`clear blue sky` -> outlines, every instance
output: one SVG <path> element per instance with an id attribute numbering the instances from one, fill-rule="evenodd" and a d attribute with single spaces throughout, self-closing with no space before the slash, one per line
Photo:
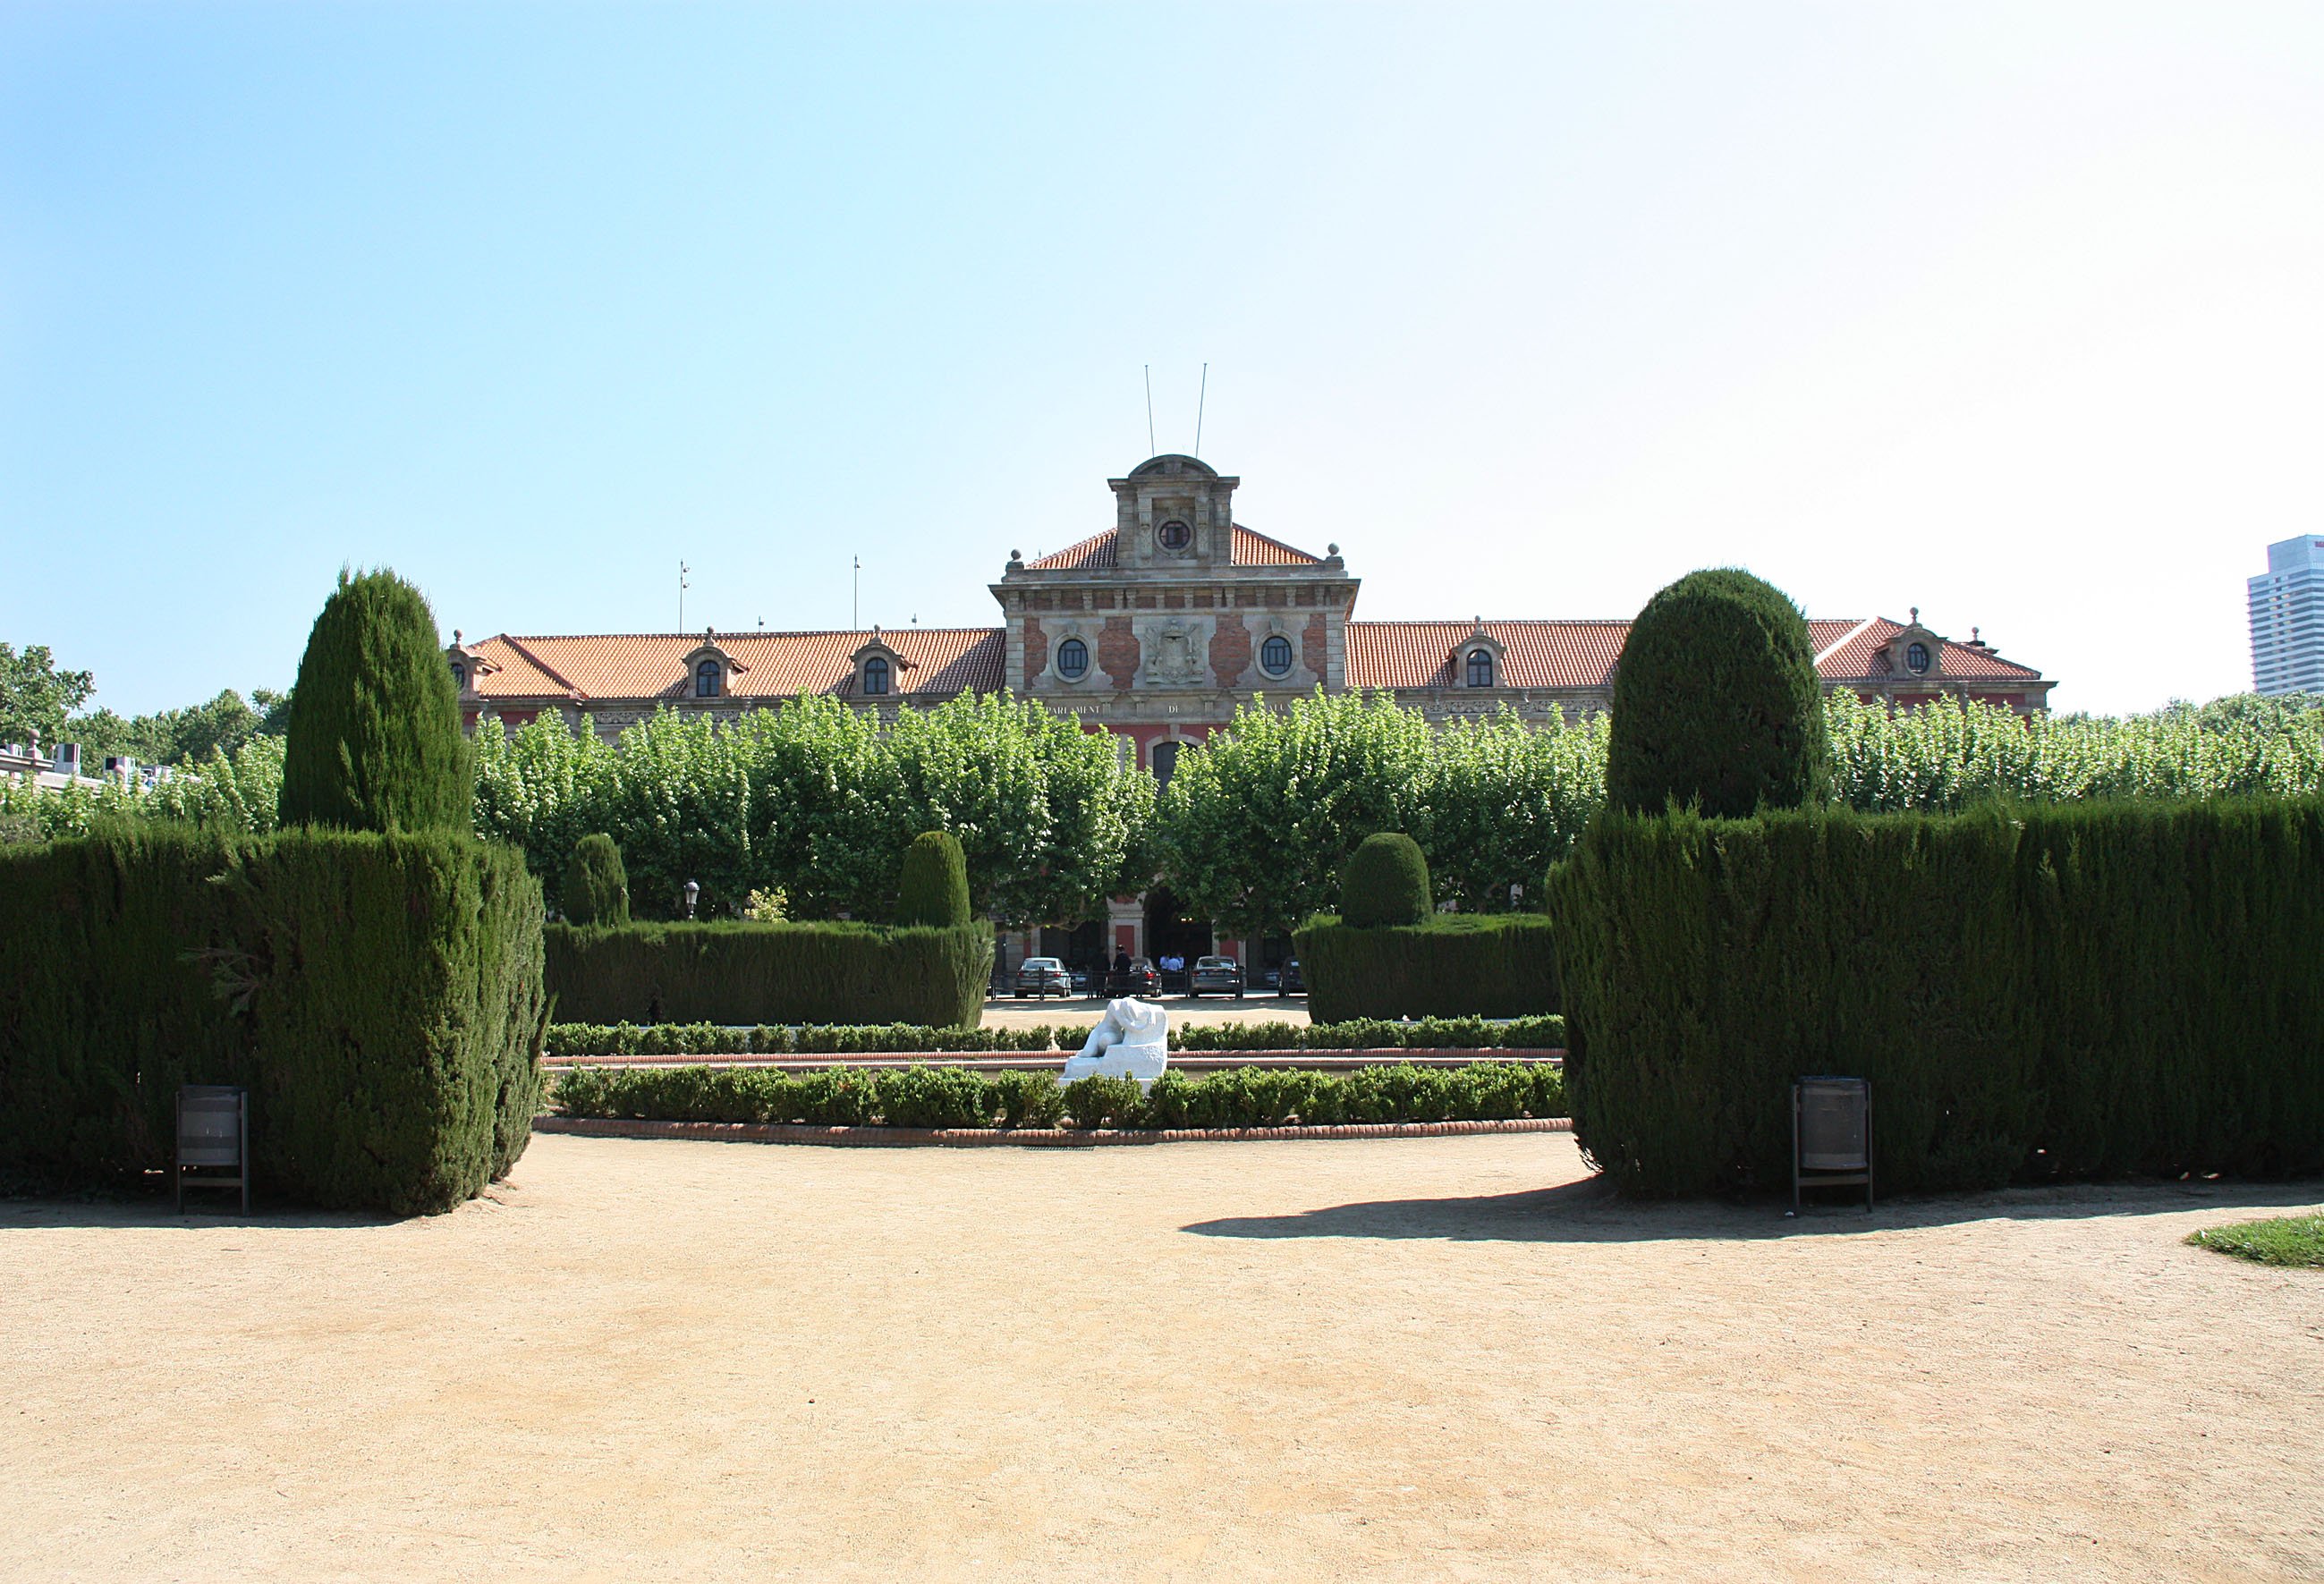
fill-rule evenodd
<path id="1" fill-rule="evenodd" d="M 2242 586 L 2272 540 L 2324 527 L 2324 5 L 1755 5 L 1294 8 L 105 5 L 0 9 L 0 639 L 50 645 L 124 714 L 285 681 L 338 566 L 390 564 L 423 586 L 447 631 L 672 630 L 680 557 L 694 566 L 687 626 L 844 626 L 859 554 L 866 623 L 985 624 L 1007 551 L 1055 549 L 1111 522 L 1105 483 L 1148 452 L 1140 365 L 1152 364 L 1160 448 L 1191 447 L 1201 364 L 1212 364 L 1203 453 L 1242 478 L 1241 520 L 1309 548 L 1342 543 L 1370 616 L 1621 616 L 1694 565 L 1748 564 L 1823 616 L 1923 613 L 2061 677 L 2060 706 L 2118 711 L 2249 686 Z"/>

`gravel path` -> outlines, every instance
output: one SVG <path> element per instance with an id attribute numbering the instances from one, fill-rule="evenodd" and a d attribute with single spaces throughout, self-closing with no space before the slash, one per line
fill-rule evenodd
<path id="1" fill-rule="evenodd" d="M 377 1226 L 323 1216 L 180 1220 L 145 1207 L 0 1202 L 0 1464 L 10 1579 L 2309 1579 L 2324 1571 L 2324 1275 L 2255 1267 L 2179 1243 L 2190 1229 L 2300 1203 L 2316 1186 L 2034 1192 L 1784 1220 L 1764 1208 L 1618 1204 L 1589 1185 L 1570 1139 L 1548 1136 L 1095 1151 L 869 1151 L 541 1137 L 495 1197 L 437 1219 Z"/>

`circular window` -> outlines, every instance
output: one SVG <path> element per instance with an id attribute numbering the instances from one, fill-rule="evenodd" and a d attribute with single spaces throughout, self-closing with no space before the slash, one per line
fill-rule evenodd
<path id="1" fill-rule="evenodd" d="M 1191 542 L 1191 529 L 1183 520 L 1172 520 L 1162 523 L 1157 530 L 1157 540 L 1163 548 L 1175 551 L 1185 548 Z"/>
<path id="2" fill-rule="evenodd" d="M 1068 680 L 1077 680 L 1087 674 L 1089 668 L 1089 655 L 1086 644 L 1078 638 L 1068 638 L 1058 645 L 1054 667 L 1059 676 Z"/>
<path id="3" fill-rule="evenodd" d="M 1280 634 L 1274 634 L 1265 640 L 1259 649 L 1259 663 L 1261 669 L 1271 675 L 1280 676 L 1289 672 L 1293 663 L 1293 651 L 1288 640 Z"/>
<path id="4" fill-rule="evenodd" d="M 1915 641 L 1908 646 L 1905 658 L 1908 669 L 1916 675 L 1924 674 L 1929 670 L 1931 662 L 1930 650 L 1925 643 Z"/>

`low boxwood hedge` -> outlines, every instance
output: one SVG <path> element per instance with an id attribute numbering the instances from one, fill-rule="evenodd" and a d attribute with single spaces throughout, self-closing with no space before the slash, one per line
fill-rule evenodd
<path id="1" fill-rule="evenodd" d="M 1311 920 L 1295 937 L 1314 1020 L 1335 1023 L 1357 1018 L 1524 1018 L 1561 1010 L 1553 927 L 1547 916 L 1538 914 L 1443 915 L 1417 926 L 1359 928 L 1326 914 Z"/>
<path id="2" fill-rule="evenodd" d="M 555 1110 L 570 1118 L 930 1128 L 1051 1127 L 1069 1116 L 1076 1126 L 1137 1128 L 1228 1128 L 1558 1117 L 1566 1113 L 1562 1074 L 1553 1064 L 1480 1062 L 1463 1067 L 1425 1068 L 1398 1063 L 1342 1074 L 1247 1066 L 1198 1078 L 1167 1073 L 1141 1098 L 1129 1080 L 1084 1080 L 1064 1089 L 1047 1073 L 984 1073 L 922 1065 L 882 1072 L 842 1068 L 796 1075 L 758 1068 L 571 1069 L 554 1079 Z"/>
<path id="3" fill-rule="evenodd" d="M 911 1024 L 731 1027 L 707 1023 L 652 1025 L 559 1023 L 548 1030 L 547 1054 L 562 1057 L 631 1055 L 859 1054 L 925 1052 L 1036 1053 L 1078 1048 L 1086 1035 L 1081 1027 L 1041 1025 L 1025 1028 L 944 1028 Z M 1394 1020 L 1367 1019 L 1322 1026 L 1285 1023 L 1190 1025 L 1170 1030 L 1170 1048 L 1188 1052 L 1391 1049 L 1555 1049 L 1564 1044 L 1564 1019 L 1554 1015 L 1495 1022 L 1480 1018 Z"/>
<path id="4" fill-rule="evenodd" d="M 973 1029 L 982 1017 L 993 950 L 992 932 L 982 924 L 952 928 L 722 921 L 713 923 L 578 926 L 551 925 L 546 933 L 548 984 L 567 1016 L 599 1022 L 753 1024 L 882 1021 Z"/>

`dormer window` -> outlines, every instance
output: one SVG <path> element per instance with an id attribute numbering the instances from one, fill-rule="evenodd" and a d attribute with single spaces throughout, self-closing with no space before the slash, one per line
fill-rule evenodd
<path id="1" fill-rule="evenodd" d="M 890 664 L 885 657 L 874 654 L 864 660 L 862 671 L 862 693 L 868 696 L 885 696 L 890 692 Z"/>
<path id="2" fill-rule="evenodd" d="M 1479 646 L 1469 652 L 1466 662 L 1466 685 L 1474 688 L 1492 688 L 1495 685 L 1495 660 L 1491 650 Z"/>
<path id="3" fill-rule="evenodd" d="M 1058 646 L 1055 662 L 1056 670 L 1062 678 L 1070 681 L 1079 680 L 1089 672 L 1090 658 L 1087 645 L 1080 638 L 1067 638 Z"/>
<path id="4" fill-rule="evenodd" d="M 1278 633 L 1268 636 L 1261 644 L 1259 658 L 1260 668 L 1269 676 L 1279 677 L 1287 674 L 1291 669 L 1294 658 L 1292 646 L 1284 635 Z"/>
<path id="5" fill-rule="evenodd" d="M 468 686 L 468 672 L 465 664 L 455 660 L 449 668 L 457 690 L 466 691 Z"/>
<path id="6" fill-rule="evenodd" d="M 1931 650 L 1926 643 L 1915 640 L 1907 646 L 1905 656 L 1906 668 L 1914 675 L 1925 675 L 1931 668 Z"/>
<path id="7" fill-rule="evenodd" d="M 1190 526 L 1183 520 L 1173 519 L 1161 524 L 1157 530 L 1157 540 L 1165 550 L 1178 551 L 1186 548 L 1191 541 L 1192 535 Z"/>
<path id="8" fill-rule="evenodd" d="M 695 695 L 698 698 L 715 698 L 720 696 L 723 691 L 722 668 L 715 658 L 705 658 L 696 665 L 695 672 Z"/>

